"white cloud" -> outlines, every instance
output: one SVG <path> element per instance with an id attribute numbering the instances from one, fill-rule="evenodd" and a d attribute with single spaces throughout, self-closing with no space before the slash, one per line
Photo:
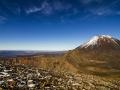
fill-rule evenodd
<path id="1" fill-rule="evenodd" d="M 53 10 L 53 9 L 49 3 L 45 1 L 38 7 L 39 6 L 33 6 L 26 10 L 26 13 L 29 14 L 33 13 L 40 12 L 46 15 L 48 15 L 52 14 Z"/>
<path id="2" fill-rule="evenodd" d="M 89 10 L 91 14 L 101 16 L 106 15 L 110 15 L 114 12 L 109 8 L 99 7 L 101 8 L 95 9 L 89 9 Z"/>
<path id="3" fill-rule="evenodd" d="M 117 1 L 114 1 L 107 5 L 102 5 L 98 7 L 94 8 L 96 7 L 89 8 L 88 11 L 89 12 L 94 15 L 100 16 L 113 15 L 119 15 L 118 9 L 117 11 L 115 8 L 116 7 L 118 2 L 119 2 L 119 0 L 115 0 Z"/>
<path id="4" fill-rule="evenodd" d="M 29 7 L 27 10 L 26 8 L 26 13 L 29 14 L 39 12 L 45 15 L 51 15 L 55 13 L 56 11 L 60 11 L 67 10 L 73 7 L 72 6 L 70 3 L 67 3 L 67 4 L 60 2 L 62 1 L 55 1 L 52 3 L 50 3 L 46 1 L 42 2 L 39 6 L 35 6 Z"/>
<path id="5" fill-rule="evenodd" d="M 29 14 L 37 12 L 42 10 L 42 8 L 40 8 L 33 6 L 35 7 L 30 8 L 27 10 L 26 11 L 27 14 Z"/>
<path id="6" fill-rule="evenodd" d="M 49 3 L 45 1 L 46 2 L 43 2 L 41 7 L 42 9 L 42 13 L 46 15 L 49 15 L 53 13 L 53 9 Z"/>

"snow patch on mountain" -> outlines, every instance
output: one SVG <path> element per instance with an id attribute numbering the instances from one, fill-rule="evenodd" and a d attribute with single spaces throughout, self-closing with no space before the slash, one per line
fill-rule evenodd
<path id="1" fill-rule="evenodd" d="M 93 38 L 86 43 L 82 45 L 82 47 L 86 47 L 86 48 L 90 45 L 94 46 L 95 45 L 96 45 L 99 38 L 98 36 L 94 36 Z"/>
<path id="2" fill-rule="evenodd" d="M 83 44 L 82 46 L 81 44 L 81 48 L 85 48 L 92 47 L 93 48 L 95 46 L 100 47 L 98 46 L 105 44 L 103 43 L 111 44 L 109 43 L 116 45 L 116 46 L 120 46 L 117 41 L 118 40 L 109 35 L 102 35 L 100 36 L 95 36 L 88 41 L 88 42 Z"/>

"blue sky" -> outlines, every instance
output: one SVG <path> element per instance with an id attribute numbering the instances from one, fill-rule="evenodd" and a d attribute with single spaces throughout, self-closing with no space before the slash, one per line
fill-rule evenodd
<path id="1" fill-rule="evenodd" d="M 95 35 L 99 35 L 106 34 L 120 39 L 120 0 L 26 0 L 26 2 L 23 0 L 0 0 L 0 50 L 69 50 L 77 47 L 81 44 L 85 42 L 89 39 Z"/>

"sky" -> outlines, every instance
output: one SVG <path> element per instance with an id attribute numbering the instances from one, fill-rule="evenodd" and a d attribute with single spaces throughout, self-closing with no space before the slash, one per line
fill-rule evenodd
<path id="1" fill-rule="evenodd" d="M 120 0 L 0 0 L 0 50 L 48 50 L 52 51 L 56 50 L 57 51 L 66 50 L 70 50 L 75 48 L 79 46 L 83 43 L 90 39 L 92 37 L 96 35 L 110 35 L 116 38 L 120 39 Z"/>

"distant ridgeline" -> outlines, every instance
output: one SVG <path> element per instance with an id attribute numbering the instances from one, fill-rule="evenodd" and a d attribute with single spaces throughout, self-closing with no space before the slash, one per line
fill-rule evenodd
<path id="1" fill-rule="evenodd" d="M 0 51 L 0 57 L 11 57 L 22 56 L 26 56 L 35 55 L 33 56 L 38 55 L 50 55 L 48 54 L 52 55 L 53 53 L 53 55 L 58 54 L 56 55 L 64 54 L 66 52 L 64 51 L 13 51 L 15 50 L 11 51 L 5 50 L 7 51 L 4 50 L 2 51 Z"/>

